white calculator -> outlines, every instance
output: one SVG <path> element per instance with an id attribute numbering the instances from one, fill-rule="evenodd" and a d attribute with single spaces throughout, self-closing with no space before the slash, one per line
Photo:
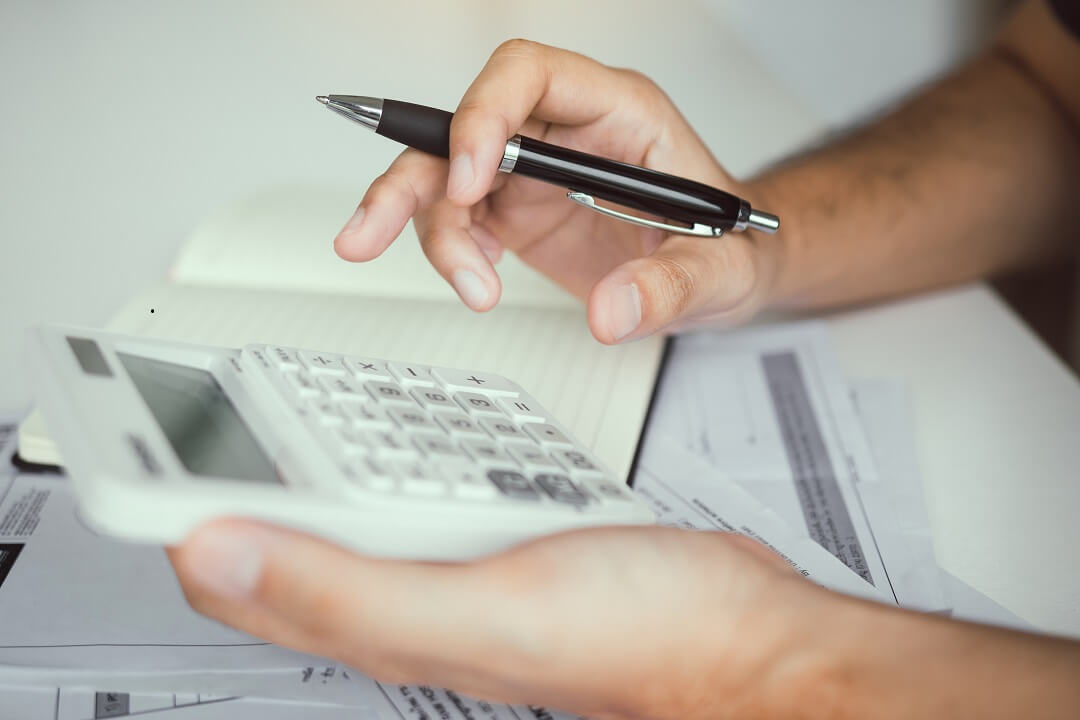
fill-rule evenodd
<path id="1" fill-rule="evenodd" d="M 38 405 L 68 469 L 84 521 L 99 531 L 122 538 L 168 544 L 180 541 L 198 524 L 221 515 L 253 517 L 310 532 L 363 552 L 383 556 L 439 560 L 465 559 L 497 551 L 536 536 L 593 525 L 653 523 L 653 512 L 524 390 L 506 378 L 477 369 L 462 370 L 269 345 L 249 345 L 241 349 L 209 347 L 49 325 L 29 330 L 29 360 L 37 375 Z"/>

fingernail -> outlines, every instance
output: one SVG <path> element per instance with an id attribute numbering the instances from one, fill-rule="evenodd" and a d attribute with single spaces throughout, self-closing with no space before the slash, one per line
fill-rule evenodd
<path id="1" fill-rule="evenodd" d="M 365 216 L 365 207 L 359 207 L 347 222 L 339 233 L 339 235 L 347 234 L 355 232 L 359 229 Z"/>
<path id="2" fill-rule="evenodd" d="M 639 291 L 633 282 L 616 288 L 611 295 L 609 308 L 610 318 L 610 327 L 616 340 L 620 340 L 634 331 L 640 324 L 642 311 Z"/>
<path id="3" fill-rule="evenodd" d="M 484 306 L 490 295 L 485 284 L 477 274 L 469 270 L 459 269 L 454 272 L 452 276 L 453 286 L 468 306 L 475 309 Z"/>
<path id="4" fill-rule="evenodd" d="M 251 595 L 256 587 L 263 568 L 266 555 L 266 539 L 262 533 L 213 527 L 208 527 L 197 531 L 185 544 L 188 571 L 195 581 L 215 593 L 224 596 L 239 598 Z"/>
<path id="5" fill-rule="evenodd" d="M 472 160 L 470 154 L 464 153 L 457 156 L 450 164 L 448 180 L 448 195 L 460 195 L 469 189 L 475 180 L 475 174 Z"/>

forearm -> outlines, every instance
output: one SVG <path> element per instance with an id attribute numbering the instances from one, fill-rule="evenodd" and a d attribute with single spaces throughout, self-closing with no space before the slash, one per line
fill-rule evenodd
<path id="1" fill-rule="evenodd" d="M 776 167 L 751 183 L 749 195 L 764 198 L 782 217 L 783 227 L 775 242 L 780 263 L 771 298 L 774 305 L 806 307 L 830 305 L 903 293 L 984 277 L 1008 269 L 1051 259 L 1065 251 L 1080 219 L 1077 185 L 1080 180 L 1080 148 L 1075 121 L 1010 46 L 1000 42 L 996 48 L 886 117 L 839 142 Z"/>
<path id="2" fill-rule="evenodd" d="M 981 718 L 1080 718 L 1080 644 L 1072 641 L 1003 630 L 851 601 L 849 607 L 818 616 L 801 648 L 794 650 L 784 667 L 788 675 L 778 679 L 789 686 L 783 717 L 857 718 L 863 720 L 902 718 Z"/>
<path id="3" fill-rule="evenodd" d="M 815 587 L 812 594 L 793 590 L 786 597 L 799 598 L 797 607 L 781 595 L 768 613 L 773 622 L 759 626 L 760 663 L 740 693 L 730 693 L 718 704 L 731 718 L 794 718 L 802 720 L 895 720 L 920 717 L 926 720 L 1075 718 L 1080 716 L 1080 642 L 977 625 L 843 597 Z"/>

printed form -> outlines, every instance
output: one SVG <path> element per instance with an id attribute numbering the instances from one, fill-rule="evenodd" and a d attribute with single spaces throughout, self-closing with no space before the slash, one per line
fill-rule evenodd
<path id="1" fill-rule="evenodd" d="M 865 504 L 860 490 L 881 480 L 848 384 L 832 352 L 826 326 L 806 322 L 733 331 L 690 334 L 675 339 L 657 391 L 641 453 L 647 456 L 654 443 L 674 441 L 712 467 L 711 476 L 732 480 L 781 517 L 792 528 L 800 529 L 857 575 L 902 606 L 939 610 L 943 603 L 936 574 L 928 591 L 925 574 L 909 572 L 914 560 L 903 543 L 879 544 L 875 532 L 893 535 L 900 531 L 894 511 L 880 503 Z"/>

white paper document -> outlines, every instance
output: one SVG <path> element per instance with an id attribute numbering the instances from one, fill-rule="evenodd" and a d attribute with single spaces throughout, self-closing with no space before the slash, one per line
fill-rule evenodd
<path id="1" fill-rule="evenodd" d="M 710 332 L 681 336 L 674 341 L 654 402 L 643 453 L 661 436 L 677 439 L 683 448 L 700 457 L 779 515 L 791 528 L 800 529 L 863 579 L 903 606 L 914 589 L 891 575 L 893 561 L 908 565 L 908 557 L 891 556 L 878 545 L 859 493 L 859 484 L 879 482 L 875 464 L 847 383 L 832 352 L 825 325 L 805 322 L 727 332 Z M 904 548 L 889 546 L 894 553 Z"/>
<path id="2" fill-rule="evenodd" d="M 17 414 L 11 413 L 5 414 L 0 412 L 0 478 L 15 475 L 15 469 L 11 462 L 13 454 L 17 448 L 18 427 L 23 417 L 22 413 Z"/>
<path id="3" fill-rule="evenodd" d="M 68 481 L 60 475 L 24 475 L 0 480 L 0 618 L 0 665 L 144 672 L 278 668 L 283 669 L 326 664 L 320 659 L 274 646 L 197 614 L 187 604 L 161 546 L 129 544 L 97 535 L 79 520 Z"/>
<path id="4" fill-rule="evenodd" d="M 380 684 L 379 688 L 388 705 L 371 704 L 378 708 L 380 720 L 585 720 L 577 716 L 541 707 L 490 703 L 469 698 L 449 690 L 421 686 Z"/>
<path id="5" fill-rule="evenodd" d="M 803 532 L 790 527 L 780 517 L 699 457 L 678 446 L 672 439 L 653 438 L 639 459 L 634 491 L 651 503 L 661 524 L 689 529 L 733 532 L 751 537 L 776 552 L 806 578 L 838 592 L 890 603 L 892 599 L 864 581 Z"/>
<path id="6" fill-rule="evenodd" d="M 31 687 L 0 686 L 0 716 L 5 720 L 100 720 L 131 717 L 168 720 L 378 720 L 379 716 L 371 708 L 226 696 L 204 693 L 140 693 L 98 689 L 83 686 Z"/>
<path id="7" fill-rule="evenodd" d="M 138 716 L 150 720 L 309 720 L 571 720 L 575 717 L 535 707 L 496 705 L 469 700 L 450 692 L 415 686 L 391 686 L 378 690 L 378 708 L 362 705 L 337 705 L 227 696 L 203 693 L 140 693 L 97 689 L 91 686 L 57 686 L 21 687 L 0 685 L 0 719 L 5 720 L 100 720 Z"/>
<path id="8" fill-rule="evenodd" d="M 27 687 L 68 687 L 123 689 L 127 693 L 158 695 L 171 693 L 212 695 L 219 697 L 247 696 L 287 701 L 355 706 L 367 706 L 373 702 L 382 705 L 385 701 L 373 679 L 334 664 L 282 670 L 204 670 L 200 671 L 134 672 L 103 671 L 94 668 L 78 669 L 39 667 L 0 666 L 0 685 Z"/>
<path id="9" fill-rule="evenodd" d="M 859 482 L 856 489 L 883 557 L 887 558 L 889 572 L 904 607 L 930 612 L 948 612 L 952 601 L 947 592 L 944 578 L 935 558 L 930 524 L 917 457 L 912 417 L 903 383 L 895 380 L 855 380 L 852 385 L 856 407 L 876 462 L 878 483 Z"/>

